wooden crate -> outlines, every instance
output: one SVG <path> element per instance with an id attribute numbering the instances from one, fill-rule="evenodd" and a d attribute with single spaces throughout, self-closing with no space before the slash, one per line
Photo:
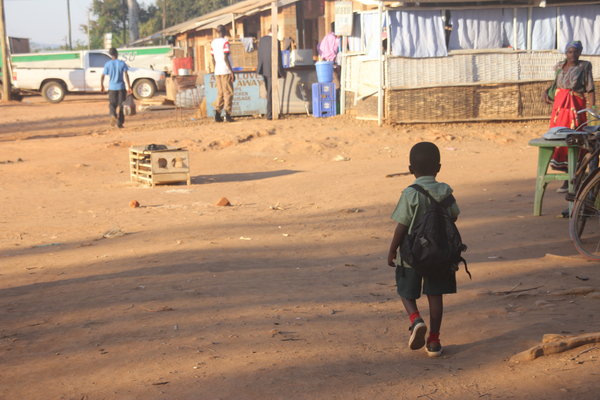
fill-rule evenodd
<path id="1" fill-rule="evenodd" d="M 130 180 L 134 182 L 147 184 L 151 186 L 158 184 L 166 183 L 185 182 L 190 186 L 191 180 L 189 170 L 189 156 L 188 151 L 181 148 L 173 147 L 169 147 L 163 150 L 147 150 L 145 146 L 132 146 L 129 150 L 130 172 Z"/>

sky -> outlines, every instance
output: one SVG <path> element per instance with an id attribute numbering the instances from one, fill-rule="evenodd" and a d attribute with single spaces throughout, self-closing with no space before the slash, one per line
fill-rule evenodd
<path id="1" fill-rule="evenodd" d="M 29 38 L 31 42 L 49 45 L 61 45 L 68 42 L 67 0 L 4 0 L 6 25 L 8 36 L 24 38 Z M 81 31 L 80 25 L 87 24 L 88 10 L 91 6 L 93 0 L 68 0 L 70 4 L 71 18 L 71 31 L 73 46 L 78 41 L 87 44 L 87 35 Z M 155 0 L 138 0 L 139 5 L 155 4 Z"/>

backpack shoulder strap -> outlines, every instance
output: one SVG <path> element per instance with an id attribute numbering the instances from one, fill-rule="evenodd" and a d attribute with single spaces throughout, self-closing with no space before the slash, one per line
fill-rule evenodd
<path id="1" fill-rule="evenodd" d="M 410 187 L 414 189 L 418 192 L 423 194 L 427 197 L 435 204 L 441 204 L 431 196 L 430 193 L 421 186 L 417 184 L 413 184 L 408 187 Z"/>
<path id="2" fill-rule="evenodd" d="M 456 201 L 453 195 L 451 194 L 450 194 L 439 203 L 445 208 L 450 208 Z"/>
<path id="3" fill-rule="evenodd" d="M 456 201 L 453 195 L 451 194 L 446 197 L 441 201 L 439 202 L 430 195 L 430 193 L 421 186 L 417 184 L 414 184 L 409 186 L 410 187 L 421 193 L 425 195 L 433 202 L 441 206 L 445 209 L 446 209 L 452 206 Z"/>

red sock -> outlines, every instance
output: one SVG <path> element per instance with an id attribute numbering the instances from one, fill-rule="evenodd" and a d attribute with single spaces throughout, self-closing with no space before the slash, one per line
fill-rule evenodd
<path id="1" fill-rule="evenodd" d="M 439 338 L 440 334 L 439 332 L 435 333 L 430 331 L 429 336 L 427 339 L 427 343 L 434 342 L 439 342 L 440 340 Z"/>
<path id="2" fill-rule="evenodd" d="M 421 317 L 419 311 L 417 311 L 409 315 L 411 324 L 413 324 L 416 319 Z"/>

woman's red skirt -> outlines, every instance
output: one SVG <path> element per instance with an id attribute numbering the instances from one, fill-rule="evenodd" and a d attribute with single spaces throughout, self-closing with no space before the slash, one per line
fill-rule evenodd
<path id="1" fill-rule="evenodd" d="M 577 114 L 577 111 L 586 108 L 586 99 L 582 93 L 573 92 L 572 90 L 558 88 L 556 93 L 550 120 L 550 128 L 555 127 L 567 127 L 572 129 L 576 129 L 583 123 L 587 121 L 587 117 L 586 113 Z M 554 150 L 551 161 L 551 167 L 556 170 L 567 171 L 568 167 L 568 147 L 559 147 Z"/>

